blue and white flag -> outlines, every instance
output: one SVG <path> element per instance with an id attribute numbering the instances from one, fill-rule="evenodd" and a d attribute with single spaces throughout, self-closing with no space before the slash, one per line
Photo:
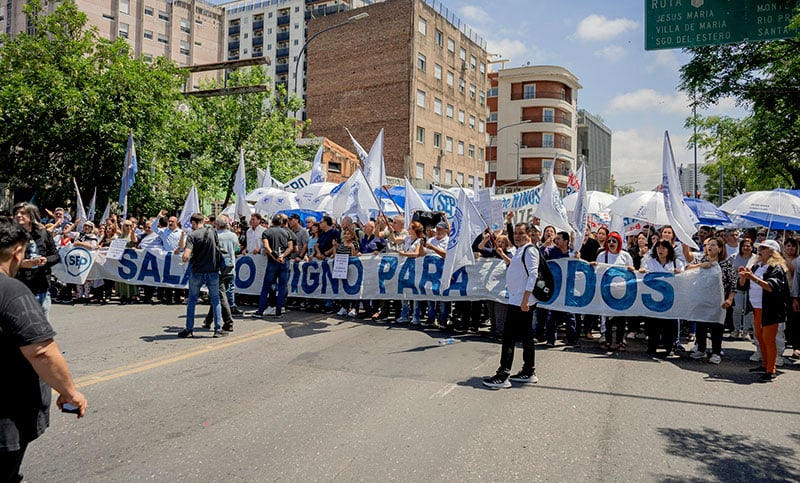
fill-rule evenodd
<path id="1" fill-rule="evenodd" d="M 682 196 L 681 187 L 668 133 L 665 131 L 662 160 L 662 188 L 664 200 L 664 205 L 667 216 L 678 240 L 695 250 L 699 249 L 691 236 L 696 230 L 694 224 L 693 215 Z"/>
<path id="2" fill-rule="evenodd" d="M 449 240 L 446 251 L 441 279 L 442 290 L 447 289 L 450 285 L 454 273 L 459 269 L 465 266 L 475 264 L 474 255 L 472 249 L 472 237 L 470 231 L 471 222 L 470 219 L 470 210 L 467 205 L 469 201 L 463 188 L 459 193 L 454 215 L 452 219 L 449 236 Z"/>
<path id="3" fill-rule="evenodd" d="M 350 216 L 357 219 L 360 223 L 366 223 L 370 218 L 370 210 L 379 211 L 379 207 L 363 173 L 360 168 L 357 168 L 355 173 L 351 176 L 333 196 L 328 205 L 328 210 L 336 219 L 340 219 L 345 216 Z"/>
<path id="4" fill-rule="evenodd" d="M 138 171 L 137 157 L 135 147 L 132 131 L 131 129 L 127 143 L 124 166 L 122 176 L 122 180 L 118 204 L 123 207 L 122 219 L 126 218 L 127 212 L 127 196 L 130 189 L 135 182 L 135 176 Z"/>
<path id="5" fill-rule="evenodd" d="M 588 223 L 588 197 L 585 180 L 585 165 L 581 165 L 578 171 L 575 175 L 576 180 L 579 186 L 577 193 L 578 193 L 571 222 L 575 230 L 573 247 L 576 251 L 580 250 L 584 240 L 586 228 Z"/>
<path id="6" fill-rule="evenodd" d="M 355 153 L 357 157 L 362 164 L 366 165 L 366 161 L 368 156 L 368 154 L 364 149 L 357 141 L 349 130 L 350 129 L 344 128 L 350 137 L 355 149 Z"/>
<path id="7" fill-rule="evenodd" d="M 386 177 L 384 158 L 384 130 L 381 129 L 371 148 L 369 153 L 364 163 L 364 175 L 372 189 L 385 186 L 388 184 Z"/>
<path id="8" fill-rule="evenodd" d="M 76 206 L 76 217 L 75 222 L 76 224 L 76 228 L 80 231 L 87 220 L 87 216 L 82 199 L 78 186 L 77 182 L 75 178 L 73 178 L 74 185 L 77 199 Z"/>
<path id="9" fill-rule="evenodd" d="M 322 168 L 323 146 L 321 143 L 316 153 L 312 164 L 312 168 L 310 177 L 309 184 L 320 183 L 324 182 L 326 178 Z"/>
<path id="10" fill-rule="evenodd" d="M 555 161 L 553 166 L 549 171 L 541 192 L 541 201 L 534 209 L 533 214 L 541 220 L 542 225 L 552 225 L 559 231 L 571 232 L 571 229 L 567 215 L 566 210 L 556 184 L 553 173 L 555 166 Z"/>
<path id="11" fill-rule="evenodd" d="M 197 190 L 194 184 L 193 184 L 188 194 L 179 218 L 179 223 L 182 229 L 191 230 L 191 218 L 192 214 L 200 212 L 199 199 Z"/>
<path id="12" fill-rule="evenodd" d="M 110 216 L 111 202 L 110 198 L 107 203 L 107 205 L 102 215 L 101 214 L 100 223 L 103 225 Z"/>
<path id="13" fill-rule="evenodd" d="M 422 198 L 410 182 L 407 177 L 404 177 L 405 181 L 404 220 L 404 227 L 407 231 L 412 220 L 413 213 L 416 211 L 421 211 L 425 212 L 430 210 L 427 204 L 422 199 Z"/>
<path id="14" fill-rule="evenodd" d="M 246 200 L 246 176 L 244 160 L 244 152 L 243 148 L 240 148 L 240 157 L 238 167 L 235 178 L 233 189 L 236 199 L 234 210 L 234 220 L 238 220 L 242 216 L 249 217 L 252 213 L 251 209 Z"/>
<path id="15" fill-rule="evenodd" d="M 90 221 L 94 222 L 95 213 L 96 207 L 96 202 L 97 188 L 95 187 L 94 191 L 93 196 L 90 202 L 87 214 L 87 219 Z"/>

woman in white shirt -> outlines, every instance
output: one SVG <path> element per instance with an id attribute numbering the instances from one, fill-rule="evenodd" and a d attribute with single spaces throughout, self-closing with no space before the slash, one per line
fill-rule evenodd
<path id="1" fill-rule="evenodd" d="M 591 266 L 595 266 L 599 263 L 626 267 L 629 271 L 634 271 L 634 262 L 632 256 L 626 251 L 622 250 L 622 236 L 617 232 L 611 232 L 606 241 L 605 249 L 599 252 L 595 262 L 590 262 Z M 612 346 L 612 329 L 615 324 L 617 329 L 616 346 L 616 350 L 623 353 L 626 349 L 625 336 L 625 329 L 627 318 L 622 316 L 607 318 L 605 325 L 604 339 L 600 344 L 601 349 L 606 350 L 610 350 Z"/>
<path id="2" fill-rule="evenodd" d="M 646 320 L 646 331 L 648 338 L 647 354 L 656 355 L 659 343 L 663 344 L 666 349 L 666 357 L 670 356 L 674 351 L 677 335 L 678 325 L 676 320 L 650 318 Z M 679 274 L 685 266 L 681 259 L 676 258 L 676 253 L 670 240 L 663 239 L 654 245 L 651 255 L 639 272 L 655 272 Z"/>

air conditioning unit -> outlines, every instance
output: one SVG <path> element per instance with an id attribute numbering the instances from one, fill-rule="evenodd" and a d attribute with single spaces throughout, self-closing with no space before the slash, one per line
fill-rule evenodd
<path id="1" fill-rule="evenodd" d="M 466 72 L 467 70 L 467 64 L 466 62 L 462 62 L 461 69 L 462 72 Z"/>

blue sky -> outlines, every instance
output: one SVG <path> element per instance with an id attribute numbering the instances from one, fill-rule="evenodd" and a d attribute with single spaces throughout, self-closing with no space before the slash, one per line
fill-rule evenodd
<path id="1" fill-rule="evenodd" d="M 487 50 L 510 60 L 506 67 L 518 67 L 527 63 L 563 66 L 575 74 L 583 87 L 578 93 L 578 107 L 601 117 L 612 131 L 612 170 L 619 184 L 629 184 L 636 190 L 648 190 L 660 183 L 663 131 L 669 130 L 677 165 L 693 163 L 693 153 L 687 142 L 691 132 L 683 128 L 685 119 L 692 114 L 687 96 L 678 90 L 680 66 L 690 58 L 680 50 L 644 51 L 644 0 L 568 0 L 557 2 L 550 0 L 443 0 L 443 4 L 488 41 Z M 729 100 L 711 109 L 697 114 L 720 114 L 741 117 L 744 113 Z M 704 153 L 698 152 L 699 163 L 704 162 Z"/>

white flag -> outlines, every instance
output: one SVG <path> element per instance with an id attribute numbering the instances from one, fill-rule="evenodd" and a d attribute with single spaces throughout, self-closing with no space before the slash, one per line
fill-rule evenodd
<path id="1" fill-rule="evenodd" d="M 93 222 L 95 216 L 96 202 L 97 188 L 95 187 L 92 199 L 91 199 L 87 214 L 87 218 L 88 220 Z"/>
<path id="2" fill-rule="evenodd" d="M 405 229 L 408 230 L 410 225 L 413 213 L 418 210 L 421 211 L 429 211 L 430 209 L 416 190 L 411 184 L 407 177 L 404 177 L 405 181 L 405 190 L 404 213 L 405 213 L 404 224 Z"/>
<path id="3" fill-rule="evenodd" d="M 365 165 L 367 160 L 368 154 L 360 144 L 358 143 L 349 130 L 350 129 L 344 128 L 350 137 L 354 147 L 357 157 L 361 163 Z"/>
<path id="4" fill-rule="evenodd" d="M 384 158 L 384 131 L 382 128 L 371 148 L 369 153 L 364 163 L 364 176 L 366 177 L 368 184 L 374 188 L 382 187 L 388 185 L 386 177 Z"/>
<path id="5" fill-rule="evenodd" d="M 662 181 L 665 211 L 676 236 L 680 241 L 695 250 L 699 249 L 693 240 L 691 236 L 696 230 L 694 225 L 696 221 L 691 211 L 686 204 L 682 196 L 681 187 L 668 133 L 665 131 L 663 148 Z"/>
<path id="6" fill-rule="evenodd" d="M 585 165 L 581 165 L 577 173 L 575 173 L 575 177 L 579 186 L 577 198 L 575 205 L 571 222 L 575 230 L 573 247 L 576 251 L 580 250 L 583 243 L 588 220 L 588 197 L 585 180 Z"/>
<path id="7" fill-rule="evenodd" d="M 548 171 L 548 175 L 541 192 L 541 200 L 539 204 L 534 207 L 533 215 L 541 220 L 542 225 L 552 225 L 559 231 L 563 231 L 570 232 L 571 230 L 565 207 L 555 181 L 552 168 Z"/>
<path id="8" fill-rule="evenodd" d="M 355 173 L 347 180 L 338 192 L 334 195 L 327 206 L 331 214 L 338 219 L 345 216 L 350 216 L 356 218 L 362 223 L 366 223 L 370 218 L 370 210 L 379 211 L 378 205 L 361 169 L 357 168 Z"/>
<path id="9" fill-rule="evenodd" d="M 191 229 L 191 215 L 200 212 L 199 199 L 198 193 L 194 184 L 193 184 L 188 194 L 179 218 L 179 223 L 182 228 L 187 230 Z"/>
<path id="10" fill-rule="evenodd" d="M 83 224 L 87 221 L 87 217 L 82 199 L 78 186 L 77 182 L 75 178 L 73 178 L 74 185 L 77 198 L 76 212 L 76 216 L 75 223 L 77 223 L 77 229 L 82 230 Z"/>
<path id="11" fill-rule="evenodd" d="M 251 209 L 246 200 L 246 177 L 244 161 L 244 152 L 243 148 L 240 148 L 240 156 L 239 163 L 234 183 L 233 190 L 236 197 L 234 212 L 234 220 L 238 220 L 238 218 L 242 216 L 249 217 L 252 213 Z"/>
<path id="12" fill-rule="evenodd" d="M 111 202 L 110 198 L 107 203 L 107 205 L 101 217 L 100 222 L 103 225 L 110 216 Z"/>
<path id="13" fill-rule="evenodd" d="M 465 192 L 462 188 L 459 193 L 458 199 L 455 210 L 455 214 L 452 219 L 447 250 L 444 262 L 441 280 L 441 286 L 443 291 L 449 288 L 453 274 L 461 267 L 474 264 L 474 255 L 472 249 L 472 238 L 470 230 L 470 211 L 468 207 L 468 200 Z"/>
<path id="14" fill-rule="evenodd" d="M 322 166 L 323 149 L 323 145 L 321 144 L 318 149 L 316 153 L 312 164 L 312 168 L 310 177 L 309 184 L 320 183 L 325 181 L 326 177 L 323 171 Z"/>

